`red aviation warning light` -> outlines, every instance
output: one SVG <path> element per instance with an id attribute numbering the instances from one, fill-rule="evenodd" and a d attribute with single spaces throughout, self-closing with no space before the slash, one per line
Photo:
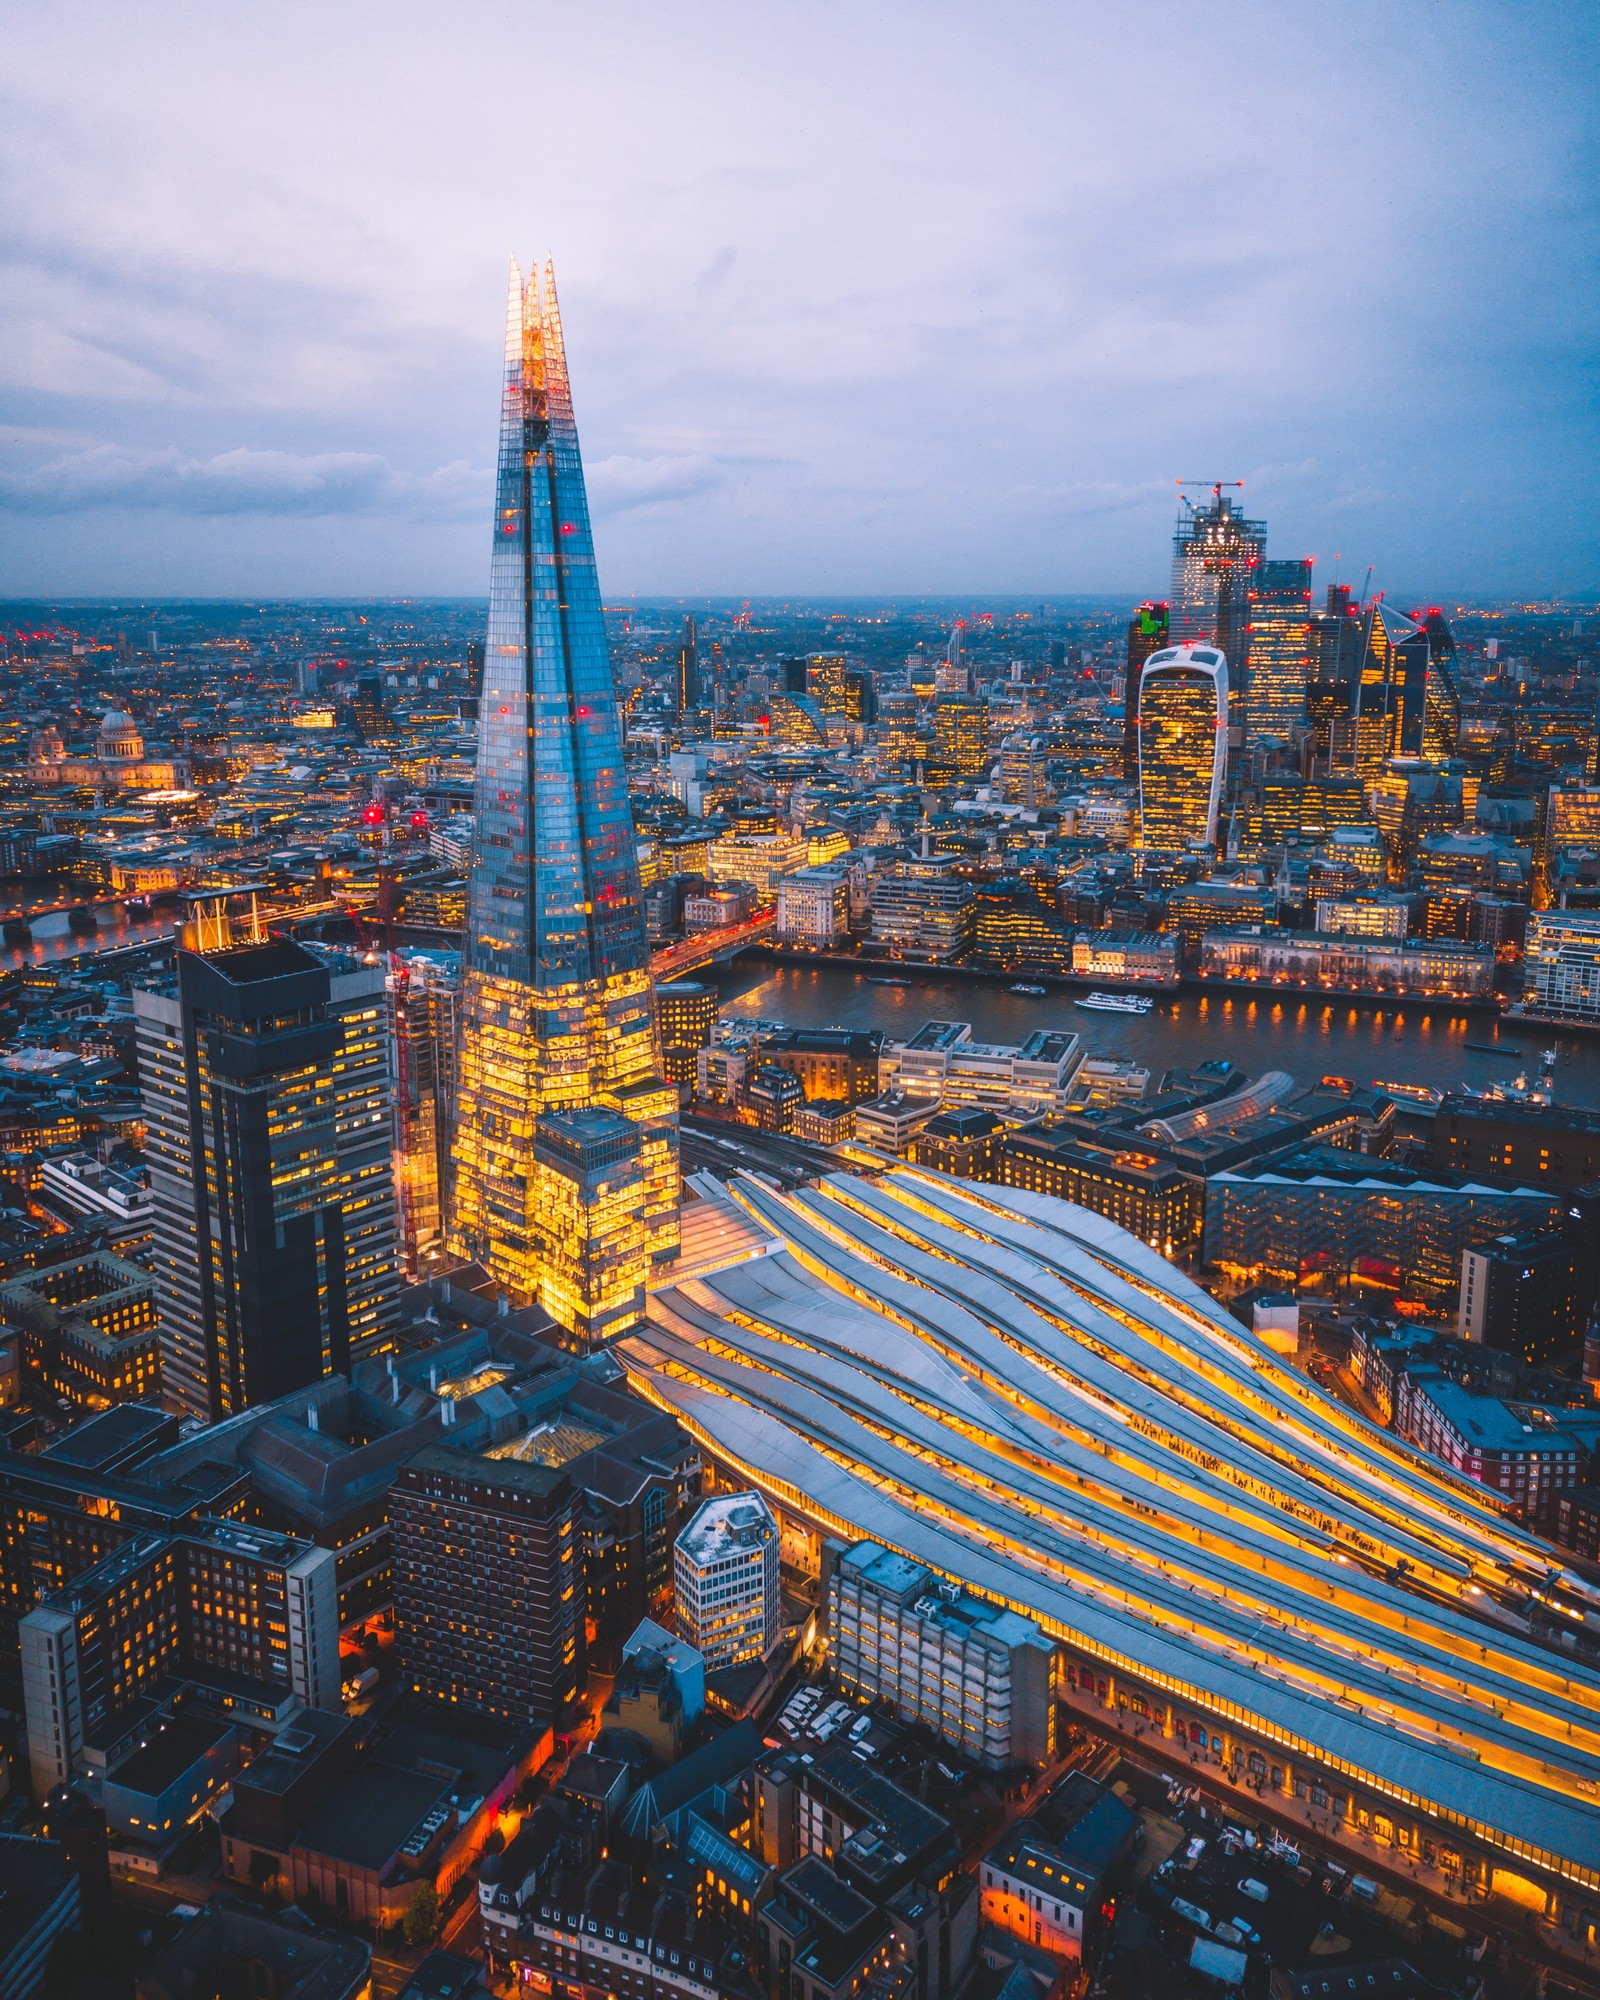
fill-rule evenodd
<path id="1" fill-rule="evenodd" d="M 413 829 L 426 829 L 430 823 L 426 811 L 418 810 L 411 813 L 410 824 Z"/>
<path id="2" fill-rule="evenodd" d="M 368 806 L 362 814 L 362 822 L 369 826 L 377 826 L 382 825 L 385 817 L 384 809 L 381 804 L 375 803 Z"/>

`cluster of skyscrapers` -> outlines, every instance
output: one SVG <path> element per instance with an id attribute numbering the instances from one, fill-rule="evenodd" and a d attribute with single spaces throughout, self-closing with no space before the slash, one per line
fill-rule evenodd
<path id="1" fill-rule="evenodd" d="M 1307 749 L 1324 769 L 1373 778 L 1395 757 L 1440 761 L 1454 755 L 1460 724 L 1453 641 L 1440 611 L 1409 619 L 1380 600 L 1357 605 L 1348 586 L 1330 586 L 1323 611 L 1313 610 L 1312 559 L 1268 560 L 1266 522 L 1245 517 L 1219 481 L 1201 506 L 1187 499 L 1174 539 L 1171 600 L 1141 605 L 1128 630 L 1126 777 L 1138 787 L 1142 847 L 1167 852 L 1216 843 L 1231 764 L 1235 789 Z"/>

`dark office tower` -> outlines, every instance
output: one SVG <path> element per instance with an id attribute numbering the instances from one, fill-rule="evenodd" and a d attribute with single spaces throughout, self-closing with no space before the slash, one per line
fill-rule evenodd
<path id="1" fill-rule="evenodd" d="M 1249 593 L 1249 662 L 1250 684 L 1246 725 L 1246 747 L 1287 742 L 1306 719 L 1307 689 L 1312 667 L 1311 610 L 1312 560 L 1306 559 L 1259 562 Z"/>
<path id="2" fill-rule="evenodd" d="M 1214 647 L 1185 645 L 1155 653 L 1145 664 L 1140 693 L 1139 742 L 1140 847 L 1148 851 L 1177 852 L 1194 843 L 1216 844 L 1218 812 L 1226 763 L 1229 686 L 1227 662 Z"/>
<path id="3" fill-rule="evenodd" d="M 1359 669 L 1362 647 L 1363 622 L 1361 609 L 1353 601 L 1350 587 L 1341 583 L 1328 586 L 1324 609 L 1312 619 L 1313 679 L 1328 683 L 1342 682 L 1353 686 Z"/>
<path id="4" fill-rule="evenodd" d="M 844 713 L 847 718 L 871 725 L 877 720 L 878 709 L 875 683 L 870 672 L 851 670 L 845 674 L 844 699 Z"/>
<path id="5" fill-rule="evenodd" d="M 357 678 L 352 699 L 352 712 L 355 725 L 364 738 L 371 738 L 382 733 L 388 720 L 383 677 L 378 673 L 367 673 Z"/>
<path id="6" fill-rule="evenodd" d="M 1123 764 L 1124 783 L 1135 784 L 1138 776 L 1138 727 L 1139 689 L 1143 666 L 1152 653 L 1167 646 L 1169 631 L 1169 605 L 1147 600 L 1138 608 L 1128 626 L 1125 680 L 1125 718 Z"/>
<path id="7" fill-rule="evenodd" d="M 808 661 L 804 656 L 783 658 L 780 663 L 782 676 L 782 691 L 790 695 L 806 697 L 809 692 Z"/>
<path id="8" fill-rule="evenodd" d="M 1066 646 L 1064 641 L 1051 639 L 1048 643 L 1048 657 L 1050 674 L 1057 675 L 1064 672 L 1066 663 Z"/>
<path id="9" fill-rule="evenodd" d="M 164 1391 L 185 1413 L 213 1421 L 348 1369 L 352 1355 L 381 1343 L 398 1315 L 398 1223 L 392 1164 L 391 1087 L 383 971 L 376 967 L 336 973 L 299 944 L 281 941 L 202 952 L 181 950 L 174 984 L 134 992 L 143 1106 L 148 1131 Z"/>
<path id="10" fill-rule="evenodd" d="M 481 689 L 485 658 L 485 646 L 482 640 L 468 641 L 466 659 L 469 697 L 475 701 L 478 697 Z"/>
<path id="11" fill-rule="evenodd" d="M 1174 536 L 1170 623 L 1172 642 L 1213 644 L 1227 656 L 1233 688 L 1248 690 L 1248 596 L 1254 570 L 1265 554 L 1266 523 L 1245 518 L 1218 486 L 1213 487 L 1211 502 L 1196 508 L 1187 498 Z"/>
<path id="12" fill-rule="evenodd" d="M 483 698 L 480 713 L 449 1242 L 452 1253 L 477 1260 L 514 1299 L 540 1298 L 563 1325 L 596 1327 L 587 1305 L 574 1304 L 564 1274 L 604 1267 L 609 1296 L 639 1298 L 654 1262 L 675 1256 L 678 1240 L 677 1090 L 662 1075 L 630 802 L 553 274 L 524 283 L 512 266 Z M 640 1146 L 629 1171 L 639 1190 L 631 1287 L 618 1284 L 616 1216 L 607 1210 L 605 1256 L 564 1232 L 583 1224 L 587 1169 L 568 1174 L 565 1138 L 541 1145 L 539 1124 L 592 1106 L 622 1114 L 639 1128 Z"/>
<path id="13" fill-rule="evenodd" d="M 1418 615 L 1416 620 L 1426 636 L 1428 657 L 1424 707 L 1422 754 L 1431 761 L 1444 762 L 1456 755 L 1460 733 L 1461 709 L 1455 669 L 1456 651 L 1452 633 L 1441 609 L 1434 607 Z"/>
<path id="14" fill-rule="evenodd" d="M 485 1458 L 430 1445 L 401 1465 L 387 1500 L 392 1533 L 396 1640 L 404 1675 L 414 1692 L 445 1703 L 521 1722 L 564 1722 L 575 1705 L 585 1677 L 583 1552 L 573 1489 L 566 1470 L 513 1457 Z"/>
<path id="15" fill-rule="evenodd" d="M 1377 774 L 1390 757 L 1423 755 L 1429 652 L 1428 637 L 1419 625 L 1379 601 L 1370 607 L 1365 620 L 1360 670 L 1356 684 L 1351 741 L 1353 768 L 1364 776 Z"/>
<path id="16" fill-rule="evenodd" d="M 693 616 L 685 616 L 677 658 L 677 698 L 679 714 L 685 714 L 700 707 L 702 698 L 699 671 L 696 622 Z"/>

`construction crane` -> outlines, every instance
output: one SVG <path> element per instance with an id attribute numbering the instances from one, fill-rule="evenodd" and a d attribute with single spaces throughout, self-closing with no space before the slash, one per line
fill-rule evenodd
<path id="1" fill-rule="evenodd" d="M 1220 502 L 1224 489 L 1244 490 L 1242 481 L 1180 479 L 1175 482 L 1179 490 L 1180 502 L 1193 513 L 1200 511 L 1183 489 L 1190 487 L 1203 488 L 1211 493 L 1215 501 Z"/>

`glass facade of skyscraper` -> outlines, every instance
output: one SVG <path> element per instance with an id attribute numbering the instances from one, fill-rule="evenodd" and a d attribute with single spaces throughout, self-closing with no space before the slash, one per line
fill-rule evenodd
<path id="1" fill-rule="evenodd" d="M 1228 667 L 1221 653 L 1209 646 L 1181 646 L 1153 655 L 1145 664 L 1140 693 L 1139 734 L 1140 846 L 1147 850 L 1177 852 L 1193 842 L 1215 844 L 1225 762 L 1228 713 Z"/>
<path id="2" fill-rule="evenodd" d="M 1246 745 L 1286 742 L 1306 721 L 1306 695 L 1312 662 L 1311 589 L 1313 563 L 1309 558 L 1284 561 L 1262 561 L 1256 568 L 1248 597 L 1249 689 L 1246 720 Z"/>
<path id="3" fill-rule="evenodd" d="M 479 724 L 475 834 L 468 914 L 451 1240 L 516 1298 L 539 1298 L 567 1325 L 576 1317 L 566 1284 L 554 1296 L 552 1273 L 586 1267 L 583 1245 L 549 1240 L 549 1228 L 571 1229 L 575 1208 L 544 1212 L 535 1152 L 540 1119 L 598 1103 L 640 1125 L 641 1269 L 676 1250 L 678 1193 L 676 1093 L 661 1074 L 632 817 L 623 770 L 620 725 L 603 625 L 584 483 L 552 273 L 525 284 L 512 266 L 487 641 Z"/>
<path id="4" fill-rule="evenodd" d="M 1354 706 L 1352 742 L 1355 769 L 1364 774 L 1378 772 L 1390 757 L 1423 755 L 1425 706 L 1429 659 L 1429 642 L 1421 626 L 1379 601 L 1368 612 Z"/>

